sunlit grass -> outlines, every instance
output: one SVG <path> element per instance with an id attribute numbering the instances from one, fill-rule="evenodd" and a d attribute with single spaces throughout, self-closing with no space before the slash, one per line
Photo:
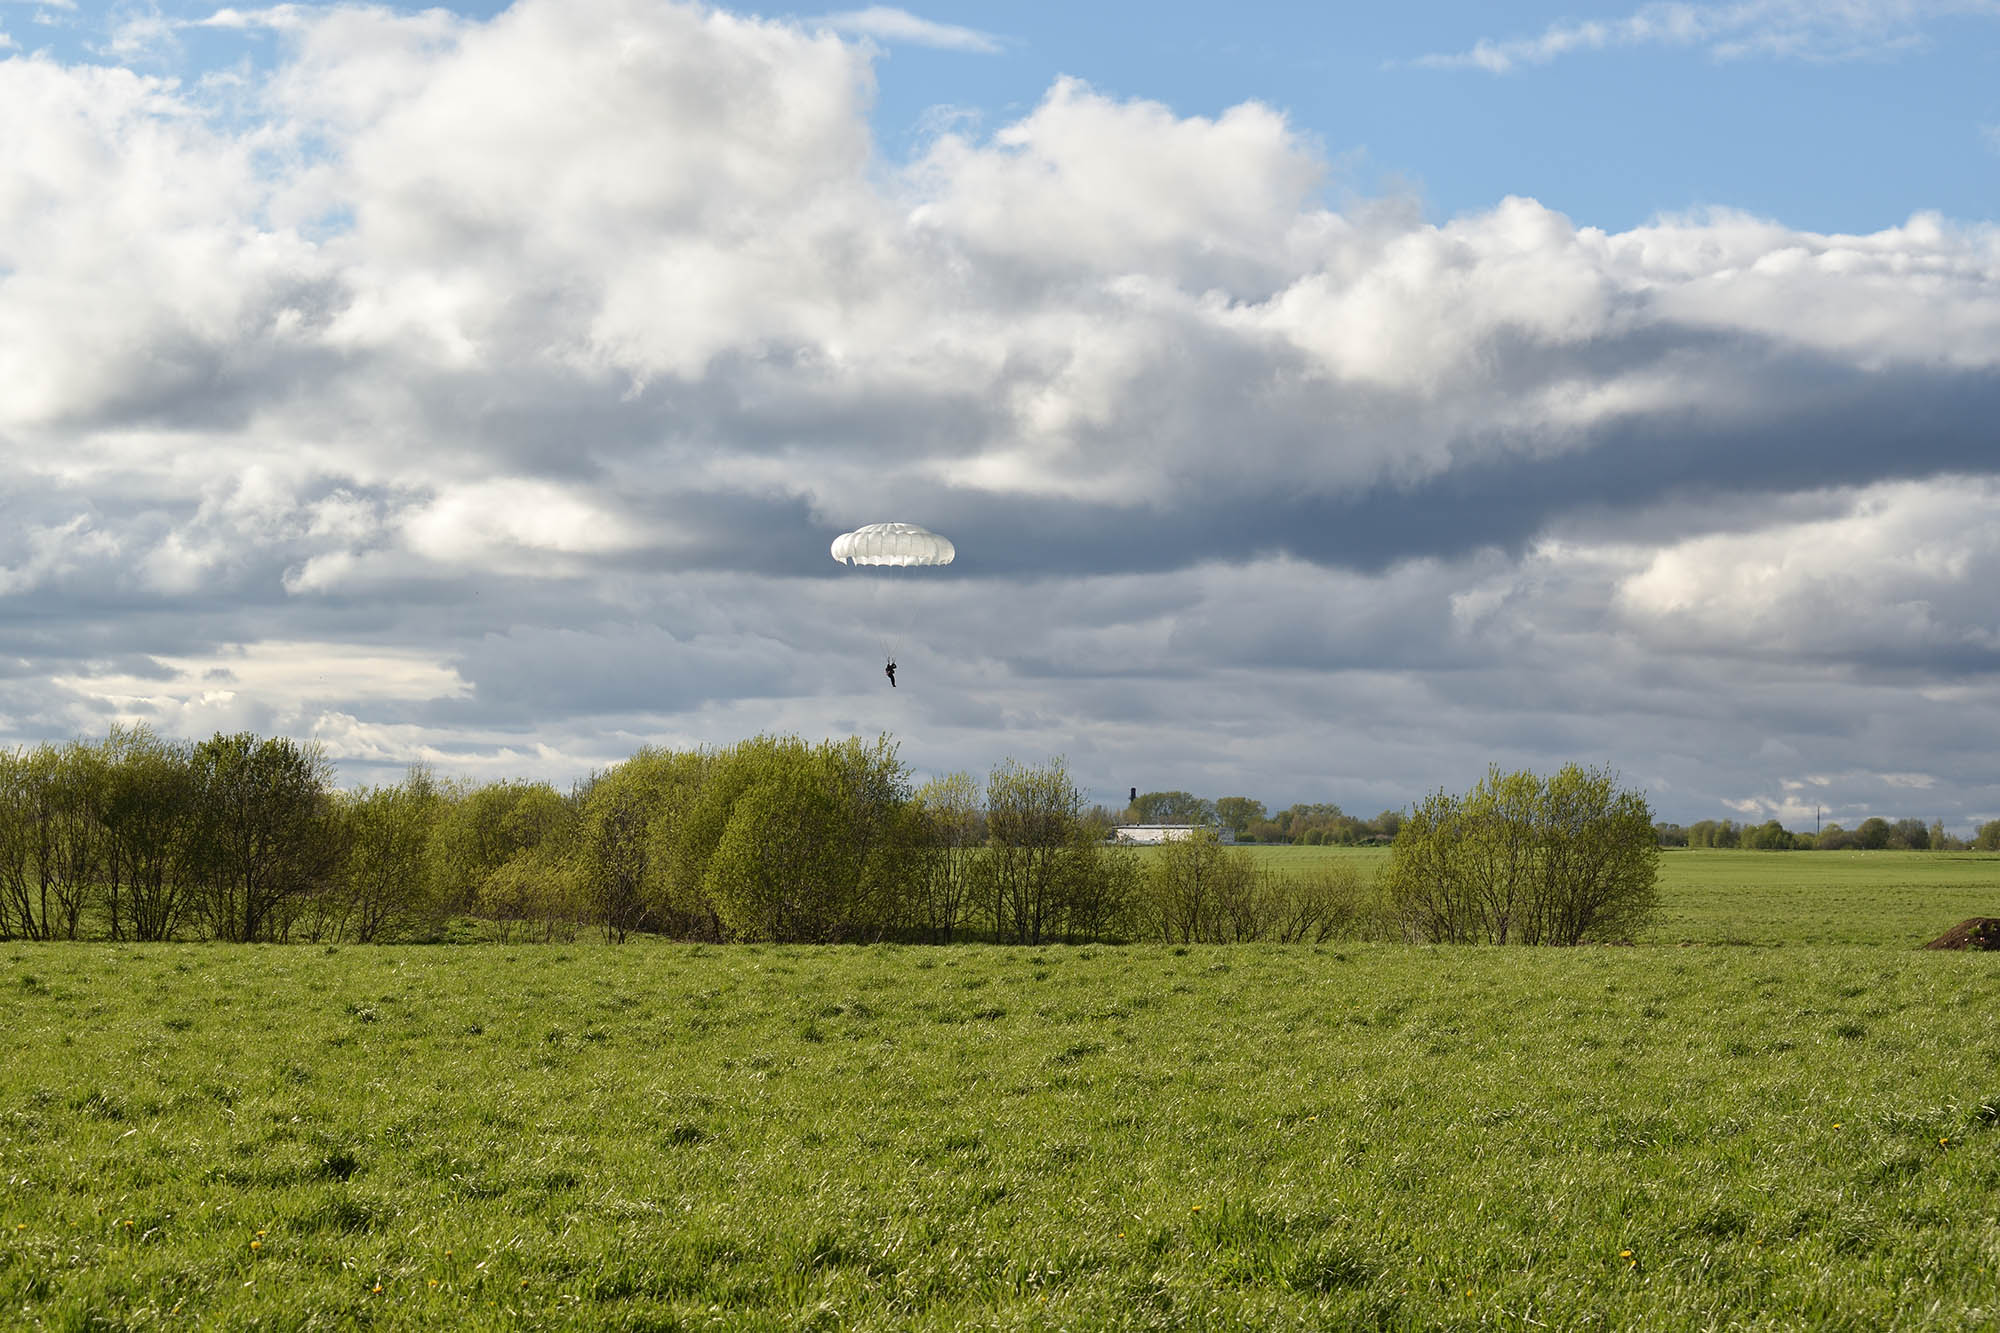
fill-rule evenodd
<path id="1" fill-rule="evenodd" d="M 1890 949 L 952 948 L 708 948 L 641 944 L 625 947 L 347 949 L 0 945 L 0 1012 L 11 1060 L 0 1082 L 0 1309 L 51 1326 L 894 1327 L 1489 1326 L 1963 1328 L 2000 1314 L 2000 1231 L 1991 1220 L 2000 1151 L 2000 961 Z"/>

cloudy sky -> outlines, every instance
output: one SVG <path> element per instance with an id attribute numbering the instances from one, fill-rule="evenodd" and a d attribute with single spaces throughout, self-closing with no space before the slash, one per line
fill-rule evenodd
<path id="1" fill-rule="evenodd" d="M 449 775 L 569 779 L 652 744 L 722 743 L 762 731 L 894 733 L 921 773 L 1062 754 L 1095 799 L 1161 787 L 1378 810 L 1503 766 L 1609 763 L 1671 819 L 1921 816 L 1964 828 L 2000 805 L 2000 0 L 1844 0 L 1371 6 L 989 3 L 758 12 L 647 0 L 522 0 L 451 7 L 0 2 L 0 737 L 26 743 L 141 721 L 174 736 L 243 729 L 318 739 L 357 782 L 425 760 Z M 875 579 L 829 560 L 835 534 L 882 519 L 924 522 L 959 544 L 949 570 Z"/>

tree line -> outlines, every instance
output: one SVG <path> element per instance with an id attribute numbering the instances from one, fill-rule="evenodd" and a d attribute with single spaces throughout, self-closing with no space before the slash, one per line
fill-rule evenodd
<path id="1" fill-rule="evenodd" d="M 1121 812 L 1098 808 L 1091 814 L 1106 829 L 1117 823 L 1197 823 L 1231 830 L 1239 842 L 1306 845 L 1392 845 L 1408 817 L 1403 811 L 1386 810 L 1368 820 L 1349 815 L 1333 803 L 1296 803 L 1272 815 L 1262 802 L 1241 795 L 1208 800 L 1184 791 L 1142 792 Z M 1850 829 L 1831 822 L 1816 832 L 1787 830 L 1776 818 L 1756 825 L 1715 818 L 1684 825 L 1660 821 L 1653 826 L 1657 845 L 1663 848 L 1707 848 L 1769 850 L 1867 850 L 2000 851 L 2000 820 L 1984 822 L 1969 839 L 1947 832 L 1941 820 L 1869 818 Z"/>
<path id="2" fill-rule="evenodd" d="M 2000 819 L 1981 824 L 1970 840 L 1947 832 L 1941 820 L 1926 821 L 1916 818 L 1889 819 L 1869 817 L 1850 830 L 1837 823 L 1828 823 L 1816 832 L 1793 832 L 1773 818 L 1759 825 L 1738 824 L 1728 819 L 1699 821 L 1686 827 L 1665 822 L 1654 826 L 1659 846 L 1670 848 L 1736 848 L 1758 850 L 1901 850 L 1928 851 L 2000 850 Z"/>
<path id="3" fill-rule="evenodd" d="M 1102 824 L 1200 824 L 1229 829 L 1238 841 L 1264 844 L 1329 845 L 1363 845 L 1393 843 L 1405 817 L 1402 811 L 1386 810 L 1368 820 L 1345 814 L 1339 805 L 1330 803 L 1296 803 L 1273 814 L 1262 802 L 1246 796 L 1226 796 L 1211 801 L 1179 790 L 1139 793 L 1124 811 L 1115 814 L 1100 807 L 1096 813 Z"/>
<path id="4" fill-rule="evenodd" d="M 567 939 L 593 931 L 614 942 L 640 931 L 689 940 L 857 941 L 1318 940 L 1360 930 L 1370 918 L 1369 890 L 1349 868 L 1278 877 L 1203 836 L 1151 856 L 1109 846 L 1062 762 L 1000 764 L 981 782 L 961 772 L 915 786 L 891 739 L 814 742 L 765 735 L 730 746 L 679 751 L 652 747 L 563 791 L 545 782 L 455 783 L 416 766 L 397 784 L 340 790 L 320 749 L 284 738 L 218 734 L 195 744 L 119 727 L 105 737 L 0 753 L 0 938 L 241 941 L 429 939 L 468 926 L 493 939 Z"/>

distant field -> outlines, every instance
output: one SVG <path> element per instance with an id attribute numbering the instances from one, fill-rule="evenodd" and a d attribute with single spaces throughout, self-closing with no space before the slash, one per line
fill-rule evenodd
<path id="1" fill-rule="evenodd" d="M 1914 948 L 1970 916 L 2000 916 L 2000 856 L 1985 853 L 1674 851 L 1661 858 L 1662 919 L 1651 940 L 1741 944 L 1809 944 L 1852 943 Z"/>
<path id="2" fill-rule="evenodd" d="M 1550 1328 L 1990 1328 L 1999 1309 L 2000 957 L 1872 948 L 1503 950 L 1474 948 L 708 948 L 639 943 L 622 947 L 365 948 L 0 945 L 0 1019 L 9 1041 L 0 1091 L 0 1322 L 55 1328 Z"/>
<path id="3" fill-rule="evenodd" d="M 1661 917 L 1644 942 L 1715 944 L 1861 944 L 1914 948 L 1971 915 L 2000 916 L 2000 856 L 1984 853 L 1860 852 L 1777 852 L 1677 850 L 1662 853 L 1660 863 Z M 1350 864 L 1370 875 L 1387 863 L 1387 848 L 1250 847 L 1251 854 L 1276 870 L 1298 870 L 1324 864 Z"/>

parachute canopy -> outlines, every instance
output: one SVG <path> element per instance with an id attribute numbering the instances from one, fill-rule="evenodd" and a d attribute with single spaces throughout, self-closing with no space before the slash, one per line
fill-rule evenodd
<path id="1" fill-rule="evenodd" d="M 948 539 L 917 525 L 892 522 L 867 525 L 837 537 L 831 545 L 831 554 L 836 561 L 851 565 L 888 566 L 941 566 L 951 563 L 955 556 L 955 545 Z"/>

